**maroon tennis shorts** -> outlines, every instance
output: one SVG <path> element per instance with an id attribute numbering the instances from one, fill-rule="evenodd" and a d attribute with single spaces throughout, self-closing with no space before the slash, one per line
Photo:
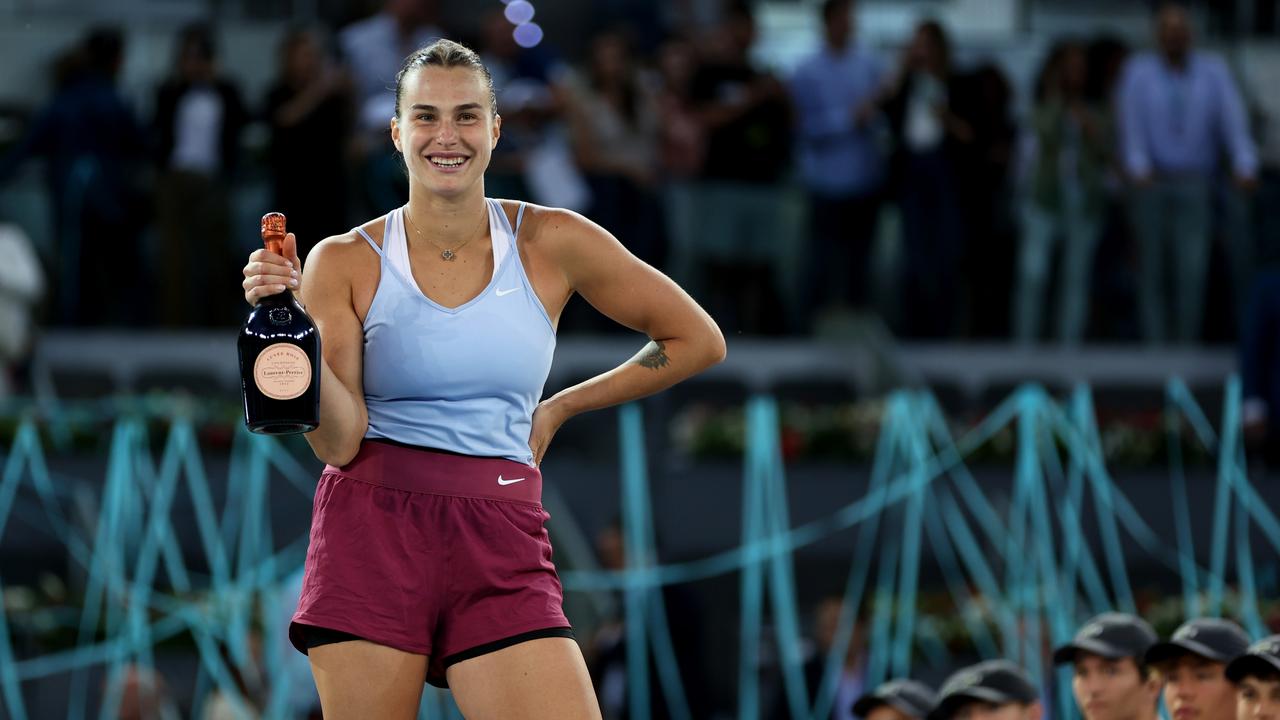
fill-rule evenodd
<path id="1" fill-rule="evenodd" d="M 551 560 L 552 550 L 544 523 L 549 517 L 540 504 L 541 480 L 539 469 L 509 460 L 458 455 L 366 440 L 354 460 L 342 468 L 326 467 L 317 486 L 302 592 L 289 632 L 291 643 L 302 652 L 322 642 L 309 642 L 308 633 L 345 634 L 412 653 L 430 655 L 428 683 L 445 688 L 445 669 L 451 664 L 536 637 L 572 636 L 562 608 L 563 592 Z"/>

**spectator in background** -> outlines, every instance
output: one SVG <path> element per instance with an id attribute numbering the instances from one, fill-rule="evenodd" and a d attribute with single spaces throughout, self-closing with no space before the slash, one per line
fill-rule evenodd
<path id="1" fill-rule="evenodd" d="M 706 137 L 695 109 L 695 101 L 692 95 L 692 83 L 699 64 L 698 55 L 692 40 L 682 37 L 672 37 L 659 48 L 656 59 L 659 82 L 657 93 L 659 124 L 659 157 L 666 236 L 670 253 L 666 271 L 682 283 L 694 284 L 694 248 L 698 238 L 699 209 L 694 182 L 701 173 L 706 151 Z"/>
<path id="2" fill-rule="evenodd" d="M 1041 693 L 1025 671 L 1008 660 L 999 659 L 985 661 L 960 669 L 947 678 L 939 692 L 938 703 L 928 715 L 926 720 L 1040 720 L 1045 717 L 1044 706 L 1040 699 Z"/>
<path id="3" fill-rule="evenodd" d="M 1280 635 L 1270 635 L 1251 645 L 1247 654 L 1242 655 L 1228 664 L 1225 674 L 1237 689 L 1237 705 L 1236 720 L 1274 720 L 1280 716 Z"/>
<path id="4" fill-rule="evenodd" d="M 666 181 L 683 181 L 697 177 L 701 172 L 706 150 L 706 139 L 694 109 L 694 99 L 692 95 L 692 84 L 699 62 L 696 49 L 690 39 L 677 37 L 669 40 L 659 48 L 657 56 L 659 83 L 657 102 L 662 121 L 659 125 L 660 159 L 662 173 Z"/>
<path id="5" fill-rule="evenodd" d="M 1164 3 L 1156 15 L 1157 51 L 1140 54 L 1128 63 L 1120 91 L 1120 119 L 1125 170 L 1133 185 L 1132 220 L 1140 257 L 1138 300 L 1143 337 L 1148 343 L 1193 342 L 1200 337 L 1210 245 L 1210 206 L 1213 180 L 1220 150 L 1226 150 L 1237 186 L 1246 193 L 1254 187 L 1258 162 L 1241 98 L 1229 70 L 1220 57 L 1193 49 L 1192 27 L 1186 8 L 1179 3 Z M 1169 314 L 1164 303 L 1164 258 L 1167 251 L 1172 254 L 1174 303 Z"/>
<path id="6" fill-rule="evenodd" d="M 268 92 L 264 105 L 270 130 L 269 161 L 275 209 L 286 214 L 290 229 L 298 239 L 300 257 L 304 258 L 309 248 L 325 237 L 345 231 L 347 227 L 345 149 L 351 126 L 351 95 L 347 77 L 327 56 L 322 36 L 313 29 L 294 29 L 285 34 L 280 47 L 280 65 L 276 81 Z"/>
<path id="7" fill-rule="evenodd" d="M 692 89 L 696 111 L 708 142 L 703 170 L 704 190 L 700 210 L 702 221 L 695 254 L 704 260 L 700 285 L 707 290 L 709 311 L 731 330 L 751 333 L 776 333 L 783 329 L 785 315 L 782 299 L 786 265 L 798 250 L 787 246 L 778 186 L 790 164 L 790 114 L 785 87 L 772 75 L 753 68 L 749 53 L 756 40 L 756 26 L 750 5 L 743 0 L 729 2 L 708 61 L 695 72 Z"/>
<path id="8" fill-rule="evenodd" d="M 954 111 L 963 90 L 951 71 L 949 39 L 940 23 L 930 20 L 919 24 L 906 51 L 897 82 L 885 105 L 896 143 L 893 165 L 893 185 L 901 208 L 904 245 L 901 289 L 902 305 L 902 334 L 914 337 L 948 337 L 954 332 L 959 291 L 958 264 L 962 256 L 965 236 L 956 183 L 956 157 L 960 146 L 974 141 L 974 128 Z"/>
<path id="9" fill-rule="evenodd" d="M 641 57 L 649 57 L 655 54 L 659 48 L 666 40 L 666 28 L 671 24 L 669 15 L 672 11 L 668 4 L 649 0 L 597 0 L 592 5 L 594 15 L 604 21 L 599 27 L 627 28 L 632 52 Z"/>
<path id="10" fill-rule="evenodd" d="M 584 212 L 590 202 L 590 190 L 577 167 L 563 117 L 568 103 L 567 68 L 544 42 L 530 48 L 522 47 L 515 39 L 513 26 L 498 7 L 483 15 L 479 53 L 492 73 L 495 87 L 503 108 L 502 140 L 494 150 L 490 171 L 486 175 L 486 192 L 491 196 L 523 199 Z M 570 326 L 573 322 L 574 311 L 581 303 L 570 304 Z M 596 321 L 598 313 L 583 314 Z"/>
<path id="11" fill-rule="evenodd" d="M 933 689 L 915 680 L 900 678 L 895 678 L 880 685 L 872 691 L 865 693 L 854 703 L 851 709 L 853 715 L 864 720 L 924 720 L 937 702 L 937 696 Z"/>
<path id="12" fill-rule="evenodd" d="M 809 244 L 801 310 L 806 322 L 813 322 L 821 309 L 832 304 L 863 306 L 867 300 L 867 271 L 876 228 L 884 176 L 884 161 L 876 136 L 877 101 L 885 79 L 881 59 L 855 42 L 854 0 L 826 0 L 822 6 L 824 34 L 822 48 L 799 65 L 789 84 L 797 117 L 798 153 L 802 178 L 809 195 Z"/>
<path id="13" fill-rule="evenodd" d="M 357 215 L 382 214 L 406 202 L 408 198 L 403 167 L 390 138 L 390 120 L 395 114 L 395 96 L 396 76 L 405 57 L 444 34 L 436 23 L 438 14 L 435 0 L 386 0 L 378 13 L 343 27 L 338 34 L 339 50 L 355 85 L 356 129 L 352 150 L 358 171 L 355 175 L 360 200 L 364 206 Z"/>
<path id="14" fill-rule="evenodd" d="M 103 708 L 102 715 L 120 720 L 178 720 L 181 715 L 164 676 L 153 668 L 138 663 L 130 663 L 110 673 L 104 681 L 104 698 L 117 704 L 113 707 Z"/>
<path id="15" fill-rule="evenodd" d="M 246 645 L 248 656 L 238 663 L 228 644 L 218 642 L 218 654 L 226 673 L 225 679 L 230 681 L 229 686 L 222 685 L 223 679 L 203 699 L 197 720 L 258 720 L 263 716 L 264 694 L 261 650 L 262 646 L 261 636 L 255 631 L 248 636 Z"/>
<path id="16" fill-rule="evenodd" d="M 1260 450 L 1268 464 L 1280 464 L 1280 422 L 1275 418 L 1280 412 L 1280 269 L 1273 267 L 1256 273 L 1241 335 L 1240 364 L 1243 398 L 1241 410 L 1245 439 L 1251 450 Z"/>
<path id="17" fill-rule="evenodd" d="M 59 62 L 54 97 L 35 116 L 27 133 L 7 155 L 0 159 L 0 182 L 6 181 L 31 157 L 44 157 L 55 239 L 54 276 L 57 280 L 56 320 L 69 324 L 137 324 L 146 305 L 139 294 L 148 282 L 121 283 L 120 278 L 136 278 L 146 273 L 138 238 L 145 212 L 143 177 L 146 156 L 144 135 L 132 109 L 115 85 L 125 52 L 124 36 L 114 27 L 91 28 L 83 40 Z"/>
<path id="18" fill-rule="evenodd" d="M 607 32 L 596 36 L 591 43 L 590 63 L 583 77 L 573 84 L 570 95 L 569 116 L 574 155 L 590 189 L 591 200 L 587 214 L 612 233 L 636 255 L 650 264 L 661 267 L 663 263 L 662 210 L 654 192 L 658 155 L 658 118 L 655 94 L 635 63 L 627 40 L 620 32 Z"/>
<path id="19" fill-rule="evenodd" d="M 684 584 L 665 584 L 653 598 L 660 601 L 666 618 L 682 686 L 691 717 L 702 718 L 712 716 L 710 685 L 707 677 L 703 638 L 705 634 L 704 615 L 698 597 Z M 603 720 L 624 720 L 631 717 L 627 663 L 627 632 L 625 617 L 608 618 L 598 627 L 587 645 L 588 668 L 598 696 Z M 603 571 L 621 572 L 627 570 L 627 547 L 620 520 L 614 520 L 595 535 L 595 548 Z M 649 681 L 651 719 L 664 720 L 674 715 L 667 706 L 654 654 L 649 652 Z M 620 609 L 624 607 L 623 593 L 617 592 L 614 607 Z"/>
<path id="20" fill-rule="evenodd" d="M 213 29 L 203 23 L 187 26 L 179 35 L 174 76 L 162 84 L 157 93 L 155 125 L 159 164 L 163 171 L 157 193 L 157 217 L 160 245 L 159 268 L 200 268 L 199 272 L 164 272 L 159 275 L 161 322 L 171 326 L 208 325 L 235 322 L 235 305 L 212 302 L 214 283 L 234 272 L 238 250 L 233 249 L 230 221 L 230 185 L 239 161 L 241 133 L 248 116 L 235 83 L 219 74 Z"/>
<path id="21" fill-rule="evenodd" d="M 957 194 L 964 231 L 962 275 L 965 281 L 963 307 L 967 317 L 964 327 L 965 335 L 971 337 L 1008 339 L 1009 333 L 1008 301 L 1012 291 L 1017 234 L 1012 209 L 1011 169 L 1018 129 L 1011 118 L 1012 89 L 1004 73 L 995 62 L 984 62 L 972 71 L 961 75 L 953 102 L 955 114 L 972 129 L 972 141 L 957 144 L 954 162 Z"/>
<path id="22" fill-rule="evenodd" d="M 830 720 L 853 720 L 864 715 L 855 708 L 856 702 L 866 695 L 866 626 L 862 620 L 854 618 L 850 636 L 839 664 L 834 701 L 826 718 Z M 822 687 L 830 654 L 834 651 L 845 601 L 844 597 L 831 595 L 823 598 L 813 610 L 812 621 L 813 644 L 808 650 L 803 667 L 803 674 L 807 688 L 805 697 L 814 697 Z M 786 720 L 792 718 L 784 686 L 779 688 L 767 717 L 773 720 Z"/>
<path id="23" fill-rule="evenodd" d="M 1145 620 L 1133 614 L 1110 612 L 1093 617 L 1078 630 L 1072 642 L 1060 646 L 1053 651 L 1052 662 L 1058 666 L 1070 665 L 1072 672 L 1072 690 L 1077 708 L 1084 720 L 1160 720 L 1159 706 L 1162 680 L 1145 662 L 1145 653 L 1159 640 L 1154 630 Z"/>
<path id="24" fill-rule="evenodd" d="M 1096 338 L 1133 338 L 1138 337 L 1135 294 L 1134 243 L 1129 220 L 1127 197 L 1128 190 L 1119 153 L 1116 146 L 1118 140 L 1116 99 L 1118 86 L 1129 52 L 1128 46 L 1116 37 L 1104 34 L 1090 39 L 1087 48 L 1087 68 L 1086 97 L 1088 102 L 1104 112 L 1112 128 L 1110 160 L 1103 175 L 1103 208 L 1091 279 L 1090 306 L 1097 308 L 1107 308 L 1107 312 L 1095 312 L 1086 322 L 1087 330 Z"/>
<path id="25" fill-rule="evenodd" d="M 26 377 L 32 346 L 32 309 L 43 297 L 45 285 L 45 275 L 29 239 L 21 229 L 15 225 L 0 223 L 0 265 L 0 399 L 28 391 Z"/>
<path id="26" fill-rule="evenodd" d="M 1177 628 L 1170 639 L 1153 645 L 1145 654 L 1146 664 L 1156 670 L 1164 680 L 1163 699 L 1171 717 L 1199 720 L 1236 720 L 1236 688 L 1225 675 L 1227 664 L 1248 652 L 1250 636 L 1236 623 L 1220 618 L 1199 617 L 1188 620 Z"/>
<path id="27" fill-rule="evenodd" d="M 1085 93 L 1088 67 L 1085 48 L 1075 41 L 1066 41 L 1054 46 L 1040 71 L 1031 121 L 1035 142 L 1030 191 L 1023 208 L 1023 228 L 1017 292 L 1014 301 L 1015 338 L 1023 344 L 1039 341 L 1044 317 L 1044 303 L 1055 244 L 1062 244 L 1058 291 L 1057 336 L 1064 345 L 1079 344 L 1087 325 L 1091 269 L 1105 210 L 1105 179 L 1112 136 L 1106 110 L 1091 103 Z"/>

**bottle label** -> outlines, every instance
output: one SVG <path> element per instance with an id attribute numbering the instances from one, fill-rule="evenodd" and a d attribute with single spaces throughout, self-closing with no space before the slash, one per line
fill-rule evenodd
<path id="1" fill-rule="evenodd" d="M 309 360 L 305 352 L 293 344 L 282 342 L 270 345 L 259 354 L 255 362 L 253 372 L 256 386 L 266 397 L 276 400 L 287 400 L 296 398 L 303 394 L 310 385 L 312 370 Z"/>

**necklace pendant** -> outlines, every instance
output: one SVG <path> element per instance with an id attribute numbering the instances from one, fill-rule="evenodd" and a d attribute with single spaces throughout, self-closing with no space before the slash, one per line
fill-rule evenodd
<path id="1" fill-rule="evenodd" d="M 453 261 L 457 255 L 451 250 L 447 249 L 441 252 L 441 256 L 444 260 L 449 261 Z"/>

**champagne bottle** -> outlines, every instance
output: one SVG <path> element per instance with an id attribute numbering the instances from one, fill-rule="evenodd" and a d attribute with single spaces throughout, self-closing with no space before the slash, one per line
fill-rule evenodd
<path id="1" fill-rule="evenodd" d="M 320 373 L 321 344 L 317 327 L 287 287 L 283 292 L 261 298 L 245 320 L 238 337 L 238 348 L 246 424 L 252 432 L 277 435 L 309 432 L 319 425 Z M 261 235 L 268 250 L 283 256 L 286 217 L 274 211 L 263 216 L 261 223 Z"/>

